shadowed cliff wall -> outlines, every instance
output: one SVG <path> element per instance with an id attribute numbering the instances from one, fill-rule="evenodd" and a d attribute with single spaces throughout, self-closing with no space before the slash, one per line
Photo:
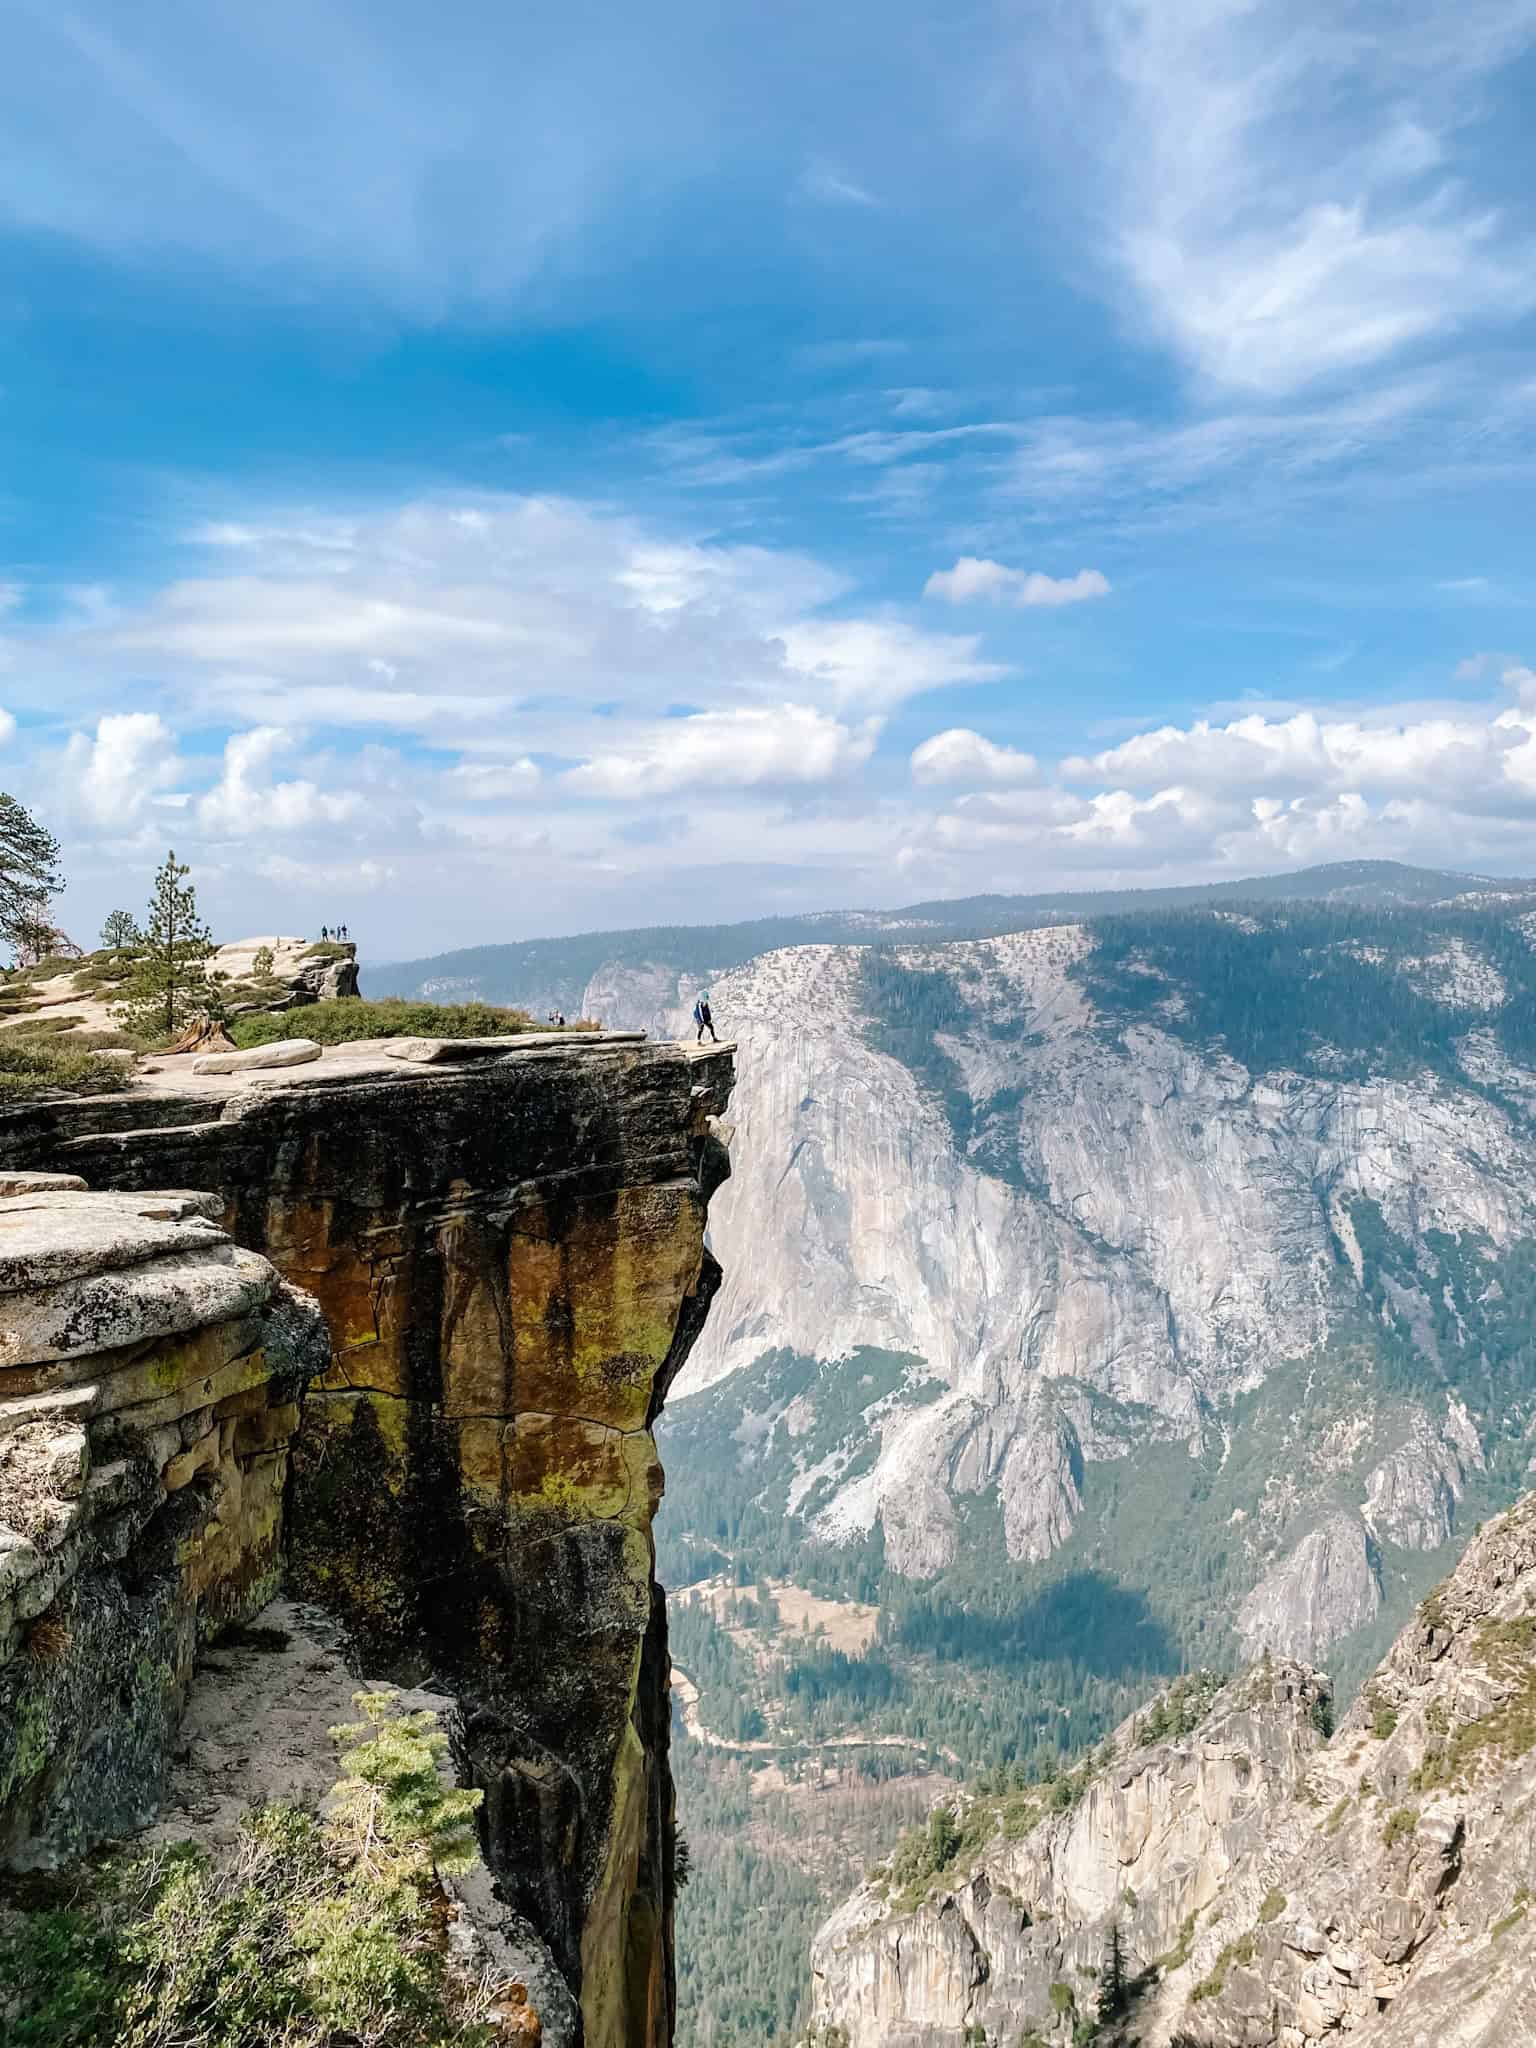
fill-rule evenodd
<path id="1" fill-rule="evenodd" d="M 486 1854 L 506 1898 L 540 1933 L 579 1999 L 587 2048 L 646 2048 L 671 2040 L 675 2001 L 671 1936 L 674 1846 L 665 1611 L 654 1581 L 651 1523 L 663 1486 L 650 1426 L 700 1327 L 719 1274 L 703 1243 L 707 1197 L 729 1168 L 712 1126 L 732 1086 L 730 1052 L 697 1059 L 676 1048 L 594 1043 L 435 1067 L 329 1075 L 323 1066 L 261 1085 L 67 1105 L 9 1120 L 9 1156 L 82 1172 L 96 1188 L 193 1187 L 217 1191 L 231 1232 L 321 1302 L 335 1361 L 310 1394 L 294 1449 L 289 1521 L 290 1583 L 343 1616 L 366 1667 L 450 1690 L 460 1706 L 459 1768 L 485 1791 Z"/>

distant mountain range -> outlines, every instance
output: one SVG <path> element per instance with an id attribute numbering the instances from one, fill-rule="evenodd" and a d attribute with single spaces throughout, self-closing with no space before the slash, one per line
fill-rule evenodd
<path id="1" fill-rule="evenodd" d="M 491 944 L 363 969 L 363 993 L 445 1001 L 479 1000 L 580 1014 L 595 983 L 606 987 L 617 970 L 665 967 L 694 984 L 710 980 L 764 953 L 803 944 L 920 943 L 994 937 L 1044 925 L 1072 923 L 1120 912 L 1195 909 L 1227 904 L 1315 900 L 1367 908 L 1420 907 L 1536 896 L 1536 880 L 1497 878 L 1381 860 L 1322 864 L 1286 874 L 1242 878 L 1230 882 L 1154 889 L 980 896 L 921 902 L 889 911 L 841 910 L 713 925 L 649 927 Z M 610 1015 L 612 1024 L 635 1021 Z"/>
<path id="2" fill-rule="evenodd" d="M 697 1725 L 678 1737 L 680 1794 L 701 1877 L 683 1901 L 683 2041 L 765 2048 L 793 2008 L 811 1923 L 848 1881 L 849 1844 L 883 1845 L 891 1810 L 935 1773 L 1051 1763 L 1103 1734 L 1173 1673 L 1270 1654 L 1327 1663 L 1346 1697 L 1481 1522 L 1530 1486 L 1536 1461 L 1536 882 L 1360 861 L 1190 888 L 983 897 L 705 927 L 660 927 L 484 947 L 376 970 L 369 992 L 507 1001 L 675 1035 L 706 982 L 723 1032 L 739 1044 L 729 1180 L 713 1199 L 710 1234 L 726 1275 L 710 1321 L 657 1431 L 669 1484 L 658 1536 L 681 1687 Z M 822 1960 L 826 2039 L 958 2042 L 983 2009 L 938 2001 L 945 2025 L 926 2032 L 894 1996 L 870 2007 L 875 2032 L 854 2028 L 844 1973 Z M 752 1978 L 753 2014 L 742 2017 L 740 1932 L 722 1903 L 763 1897 L 787 1946 Z M 1016 2022 L 1033 2018 L 1035 1983 L 1020 1965 Z M 786 1804 L 775 1832 L 762 1817 L 768 1784 Z"/>

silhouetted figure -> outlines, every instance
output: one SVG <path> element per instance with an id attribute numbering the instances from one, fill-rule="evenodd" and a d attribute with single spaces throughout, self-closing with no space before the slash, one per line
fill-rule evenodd
<path id="1" fill-rule="evenodd" d="M 697 1027 L 697 1042 L 702 1043 L 704 1039 L 704 1033 L 708 1031 L 711 1041 L 715 1043 L 719 1042 L 712 1019 L 712 1013 L 707 990 L 701 991 L 694 1007 L 693 1017 Z"/>
<path id="2" fill-rule="evenodd" d="M 327 926 L 322 925 L 320 936 L 322 942 L 328 941 L 330 935 Z"/>

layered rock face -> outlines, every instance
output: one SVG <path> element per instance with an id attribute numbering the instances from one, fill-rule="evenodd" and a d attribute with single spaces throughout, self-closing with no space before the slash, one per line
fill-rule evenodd
<path id="1" fill-rule="evenodd" d="M 1329 1742 L 1317 1733 L 1315 1708 L 1327 1685 L 1303 1666 L 1269 1658 L 1217 1695 L 1188 1734 L 1148 1744 L 1128 1722 L 1068 1813 L 1035 1821 L 1013 1842 L 1005 1804 L 987 1845 L 915 1904 L 878 1885 L 862 1890 L 825 1925 L 814 1946 L 816 2039 L 845 2039 L 849 2048 L 958 2048 L 977 2040 L 1070 2039 L 1073 2014 L 1093 2012 L 1112 1925 L 1119 1927 L 1134 1998 L 1104 2039 L 1164 2048 L 1295 2048 L 1347 2039 L 1363 2048 L 1502 2048 L 1536 2034 L 1536 1495 L 1528 1497 L 1476 1536 L 1455 1574 L 1423 1604 Z"/>
<path id="2" fill-rule="evenodd" d="M 1053 1812 L 1050 1793 L 1009 1795 L 990 1821 L 995 1841 L 970 1869 L 934 1883 L 920 1904 L 902 1896 L 900 1864 L 852 1897 L 819 1932 L 812 1955 L 817 2026 L 842 2030 L 849 2048 L 959 2048 L 983 2028 L 988 2042 L 1051 2034 L 1077 2013 L 1090 2013 L 1112 1925 L 1118 1927 L 1132 1974 L 1179 1947 L 1198 1916 L 1218 1903 L 1237 1868 L 1262 1847 L 1275 1812 L 1293 1794 L 1321 1740 L 1314 1717 L 1328 1685 L 1304 1667 L 1273 1662 L 1201 1703 L 1197 1730 L 1146 1741 L 1134 1720 L 1117 1729 L 1103 1761 L 1065 1811 Z"/>
<path id="3" fill-rule="evenodd" d="M 321 1302 L 335 1359 L 309 1399 L 294 1459 L 289 1542 L 292 1587 L 341 1615 L 368 1671 L 433 1683 L 458 1701 L 460 1771 L 485 1790 L 485 1852 L 506 1899 L 541 1935 L 579 2003 L 587 2048 L 644 2048 L 670 2039 L 674 2004 L 671 1946 L 674 1856 L 665 1611 L 654 1581 L 651 1524 L 663 1483 L 650 1426 L 703 1321 L 719 1272 L 704 1246 L 705 1204 L 729 1166 L 713 1127 L 733 1081 L 729 1051 L 694 1060 L 676 1049 L 598 1039 L 510 1050 L 502 1043 L 447 1069 L 383 1058 L 198 1084 L 198 1089 L 33 1111 L 12 1121 L 12 1150 L 126 1189 L 171 1180 L 215 1191 L 231 1233 Z"/>
<path id="4" fill-rule="evenodd" d="M 302 1389 L 330 1358 L 325 1326 L 315 1302 L 285 1284 L 267 1258 L 233 1246 L 213 1219 L 220 1202 L 207 1194 L 90 1192 L 70 1176 L 5 1176 L 0 1204 L 0 1861 L 13 1867 L 49 1866 L 147 1821 L 159 1796 L 197 1648 L 221 1627 L 247 1618 L 270 1599 L 280 1579 L 283 1490 Z"/>
<path id="5" fill-rule="evenodd" d="M 269 995 L 258 1007 L 280 1010 L 359 995 L 359 978 L 355 946 L 348 942 L 316 942 L 277 935 L 247 939 L 222 945 L 205 961 L 208 977 L 243 986 L 259 978 L 256 962 L 271 956 L 265 979 L 286 985 L 286 996 Z M 256 1007 L 236 1002 L 234 1008 Z"/>

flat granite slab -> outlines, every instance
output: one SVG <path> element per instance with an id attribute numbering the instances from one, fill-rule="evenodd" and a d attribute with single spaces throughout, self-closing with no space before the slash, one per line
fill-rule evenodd
<path id="1" fill-rule="evenodd" d="M 697 1062 L 734 1053 L 734 1041 L 700 1047 L 691 1041 L 652 1041 L 641 1031 L 535 1032 L 502 1037 L 446 1038 L 405 1037 L 354 1041 L 322 1048 L 319 1056 L 292 1067 L 250 1068 L 243 1071 L 206 1071 L 204 1055 L 164 1055 L 143 1060 L 130 1078 L 125 1097 L 100 1098 L 119 1102 L 133 1096 L 206 1097 L 221 1101 L 239 1092 L 337 1085 L 366 1078 L 410 1079 L 478 1063 L 486 1064 L 555 1054 L 583 1056 L 645 1046 Z"/>

